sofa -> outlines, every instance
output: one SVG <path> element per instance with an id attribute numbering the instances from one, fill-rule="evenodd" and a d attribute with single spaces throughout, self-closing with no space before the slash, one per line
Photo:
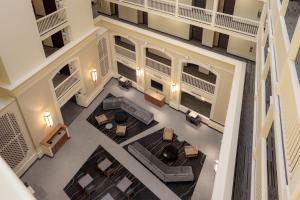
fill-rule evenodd
<path id="1" fill-rule="evenodd" d="M 150 112 L 146 110 L 140 106 L 129 100 L 123 97 L 110 97 L 103 100 L 103 110 L 107 110 L 116 109 L 120 108 L 128 113 L 145 124 L 148 125 L 153 121 L 154 117 L 153 113 Z"/>
<path id="2" fill-rule="evenodd" d="M 191 166 L 169 166 L 164 163 L 144 147 L 138 142 L 136 142 L 128 146 L 128 151 L 137 159 L 150 170 L 160 179 L 165 182 L 185 182 L 192 181 L 194 180 L 194 176 L 193 171 Z"/>

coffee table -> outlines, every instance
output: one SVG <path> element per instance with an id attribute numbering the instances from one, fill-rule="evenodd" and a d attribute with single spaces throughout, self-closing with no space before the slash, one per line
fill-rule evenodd
<path id="1" fill-rule="evenodd" d="M 128 114 L 124 111 L 118 111 L 120 112 L 116 112 L 114 116 L 115 122 L 118 124 L 122 124 L 126 123 L 128 118 Z"/>
<path id="2" fill-rule="evenodd" d="M 88 174 L 85 175 L 78 180 L 79 185 L 83 188 L 87 187 L 93 180 L 93 178 Z"/>
<path id="3" fill-rule="evenodd" d="M 112 123 L 108 123 L 105 125 L 105 129 L 109 130 L 113 128 L 113 124 Z"/>
<path id="4" fill-rule="evenodd" d="M 167 146 L 163 149 L 162 154 L 161 154 L 164 159 L 168 161 L 175 161 L 178 157 L 178 149 L 173 145 L 171 144 Z"/>

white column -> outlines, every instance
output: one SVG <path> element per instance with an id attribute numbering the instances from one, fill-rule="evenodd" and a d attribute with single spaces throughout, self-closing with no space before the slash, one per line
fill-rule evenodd
<path id="1" fill-rule="evenodd" d="M 211 11 L 213 11 L 212 16 L 212 26 L 216 25 L 215 24 L 216 13 L 218 10 L 219 0 L 214 0 L 213 6 L 213 10 Z"/>
<path id="2" fill-rule="evenodd" d="M 12 170 L 0 156 L 0 189 L 1 199 L 18 200 L 22 199 L 23 200 L 36 200 L 33 196 L 21 181 Z"/>
<path id="3" fill-rule="evenodd" d="M 289 59 L 294 60 L 297 56 L 300 46 L 300 18 L 298 18 L 298 20 L 293 36 L 291 43 L 291 45 L 289 51 Z"/>
<path id="4" fill-rule="evenodd" d="M 178 10 L 179 4 L 179 0 L 176 0 L 176 2 L 175 7 L 176 5 L 175 10 L 175 15 L 177 18 L 178 14 Z"/>

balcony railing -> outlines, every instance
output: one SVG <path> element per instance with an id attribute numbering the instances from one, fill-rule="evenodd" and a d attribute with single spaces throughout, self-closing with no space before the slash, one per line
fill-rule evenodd
<path id="1" fill-rule="evenodd" d="M 184 18 L 193 20 L 201 22 L 211 23 L 212 21 L 212 11 L 210 10 L 204 9 L 197 7 L 192 6 L 184 4 L 179 4 L 178 16 Z"/>
<path id="2" fill-rule="evenodd" d="M 159 11 L 165 12 L 166 13 L 175 15 L 176 3 L 177 2 L 165 0 L 148 0 L 148 8 L 153 9 Z"/>
<path id="3" fill-rule="evenodd" d="M 243 33 L 244 33 L 255 36 L 257 34 L 259 26 L 259 22 L 257 21 L 252 20 L 240 17 L 217 12 L 216 15 L 215 27 L 216 26 L 221 27 L 227 29 L 238 32 Z"/>
<path id="4" fill-rule="evenodd" d="M 126 6 L 132 7 L 136 9 L 140 9 L 147 12 L 147 9 L 153 12 L 158 12 L 162 14 L 168 14 L 164 16 L 175 17 L 180 19 L 189 20 L 191 24 L 195 22 L 204 23 L 210 25 L 210 26 L 227 30 L 227 31 L 224 33 L 228 34 L 228 30 L 236 33 L 241 33 L 244 38 L 249 38 L 249 40 L 254 41 L 253 37 L 257 36 L 259 25 L 259 21 L 252 20 L 247 18 L 240 17 L 223 13 L 216 12 L 214 13 L 212 10 L 206 9 L 201 8 L 186 4 L 177 2 L 174 0 L 106 0 L 106 1 Z M 221 29 L 217 31 L 222 32 Z M 215 19 L 213 16 L 215 15 Z"/>
<path id="5" fill-rule="evenodd" d="M 71 75 L 63 81 L 56 87 L 55 88 L 55 93 L 58 100 L 64 96 L 68 91 L 80 81 L 78 77 L 79 77 L 79 72 L 78 70 L 74 72 Z"/>
<path id="6" fill-rule="evenodd" d="M 136 56 L 135 52 L 132 51 L 126 48 L 122 47 L 118 45 L 115 45 L 115 49 L 116 53 L 129 59 L 135 62 L 136 60 Z"/>
<path id="7" fill-rule="evenodd" d="M 210 83 L 197 77 L 196 77 L 184 72 L 182 72 L 182 80 L 183 82 L 195 87 L 196 87 L 212 95 L 214 95 L 215 89 L 215 84 Z"/>
<path id="8" fill-rule="evenodd" d="M 65 7 L 54 12 L 39 19 L 37 21 L 38 28 L 40 35 L 42 35 L 50 31 L 67 22 L 66 13 Z"/>
<path id="9" fill-rule="evenodd" d="M 140 6 L 144 6 L 145 2 L 144 0 L 124 0 L 124 2 L 129 3 Z"/>
<path id="10" fill-rule="evenodd" d="M 168 66 L 164 64 L 154 60 L 150 58 L 146 58 L 146 66 L 153 69 L 163 73 L 169 76 L 171 75 L 171 70 L 170 66 Z"/>

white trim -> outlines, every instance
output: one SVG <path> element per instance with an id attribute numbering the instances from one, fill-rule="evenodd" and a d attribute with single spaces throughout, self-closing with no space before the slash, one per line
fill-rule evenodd
<path id="1" fill-rule="evenodd" d="M 234 178 L 235 167 L 238 138 L 241 112 L 243 95 L 246 67 L 245 63 L 236 66 L 234 74 L 231 92 L 227 115 L 226 116 L 224 132 L 219 156 L 219 161 L 218 170 L 215 178 L 213 192 L 212 196 L 212 200 L 231 199 L 232 195 L 232 190 Z"/>

